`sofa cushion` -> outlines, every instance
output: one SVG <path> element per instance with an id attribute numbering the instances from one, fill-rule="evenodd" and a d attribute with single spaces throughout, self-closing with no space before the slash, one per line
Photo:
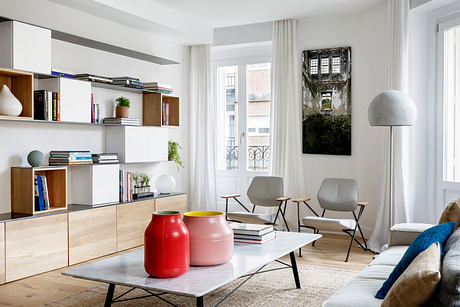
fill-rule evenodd
<path id="1" fill-rule="evenodd" d="M 389 246 L 402 245 L 410 245 L 415 238 L 421 233 L 426 230 L 436 225 L 431 224 L 416 223 L 399 223 L 401 224 L 396 224 L 391 227 L 389 239 Z"/>
<path id="2" fill-rule="evenodd" d="M 434 243 L 439 242 L 441 249 L 453 231 L 456 224 L 451 222 L 449 223 L 441 224 L 428 229 L 422 233 L 414 240 L 406 251 L 400 262 L 396 266 L 381 288 L 380 288 L 375 297 L 378 298 L 383 299 L 396 281 L 418 255 Z"/>
<path id="3" fill-rule="evenodd" d="M 393 285 L 382 303 L 382 307 L 415 306 L 413 307 L 419 306 L 427 302 L 435 290 L 441 278 L 440 268 L 441 260 L 440 243 L 434 243 L 415 258 L 409 266 Z"/>
<path id="4" fill-rule="evenodd" d="M 454 200 L 456 201 L 451 202 L 444 210 L 439 220 L 439 224 L 441 224 L 451 222 L 455 222 L 456 224 L 455 229 L 459 228 L 460 222 L 460 209 L 459 200 Z"/>
<path id="5" fill-rule="evenodd" d="M 450 237 L 446 243 L 444 250 L 445 254 L 441 268 L 441 281 L 435 293 L 432 298 L 432 305 L 437 306 L 460 306 L 460 229 L 457 229 Z"/>
<path id="6" fill-rule="evenodd" d="M 370 264 L 371 266 L 374 265 L 385 265 L 394 267 L 401 259 L 408 247 L 409 246 L 404 246 L 401 245 L 397 246 L 392 246 L 385 250 L 377 256 L 375 258 Z"/>
<path id="7" fill-rule="evenodd" d="M 344 287 L 323 303 L 322 307 L 366 307 L 381 306 L 382 300 L 374 298 L 375 293 L 381 286 L 384 280 L 382 279 L 372 279 L 357 277 L 355 277 Z"/>

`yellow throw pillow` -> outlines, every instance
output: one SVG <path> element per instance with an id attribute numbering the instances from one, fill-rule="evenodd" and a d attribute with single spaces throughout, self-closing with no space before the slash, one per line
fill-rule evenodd
<path id="1" fill-rule="evenodd" d="M 427 302 L 435 290 L 441 278 L 440 268 L 441 264 L 441 255 L 439 243 L 433 243 L 430 247 L 418 255 L 400 277 L 399 277 L 386 296 L 382 304 L 382 307 L 393 307 L 402 306 L 409 307 L 414 306 L 419 306 Z"/>
<path id="2" fill-rule="evenodd" d="M 455 222 L 456 224 L 455 229 L 457 229 L 460 225 L 460 205 L 458 204 L 458 200 L 454 200 L 456 201 L 451 202 L 444 210 L 439 220 L 439 224 L 441 224 L 449 222 Z"/>

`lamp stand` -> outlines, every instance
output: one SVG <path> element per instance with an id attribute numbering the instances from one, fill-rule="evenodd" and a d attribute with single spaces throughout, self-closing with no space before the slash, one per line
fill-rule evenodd
<path id="1" fill-rule="evenodd" d="M 389 232 L 393 224 L 393 126 L 390 126 L 390 184 L 389 188 L 390 192 L 389 206 Z"/>

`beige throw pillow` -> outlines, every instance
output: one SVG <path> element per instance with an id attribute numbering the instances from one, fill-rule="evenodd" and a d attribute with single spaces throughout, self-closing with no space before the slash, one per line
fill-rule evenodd
<path id="1" fill-rule="evenodd" d="M 439 243 L 434 243 L 423 252 L 418 255 L 400 277 L 399 277 L 386 296 L 382 304 L 383 307 L 403 306 L 407 307 L 418 306 L 427 302 L 435 290 L 441 278 L 440 268 L 441 264 L 441 255 Z"/>
<path id="2" fill-rule="evenodd" d="M 455 228 L 456 230 L 460 225 L 460 206 L 458 202 L 460 200 L 456 200 L 452 202 L 444 209 L 444 210 L 439 220 L 439 224 L 447 223 L 450 222 L 454 222 L 456 223 Z"/>

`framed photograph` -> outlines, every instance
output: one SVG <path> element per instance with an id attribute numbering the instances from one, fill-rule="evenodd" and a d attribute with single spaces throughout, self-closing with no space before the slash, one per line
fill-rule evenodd
<path id="1" fill-rule="evenodd" d="M 331 48 L 303 51 L 302 67 L 303 81 L 303 119 L 302 123 L 303 153 L 308 154 L 351 155 L 351 47 L 340 47 L 338 48 Z"/>

